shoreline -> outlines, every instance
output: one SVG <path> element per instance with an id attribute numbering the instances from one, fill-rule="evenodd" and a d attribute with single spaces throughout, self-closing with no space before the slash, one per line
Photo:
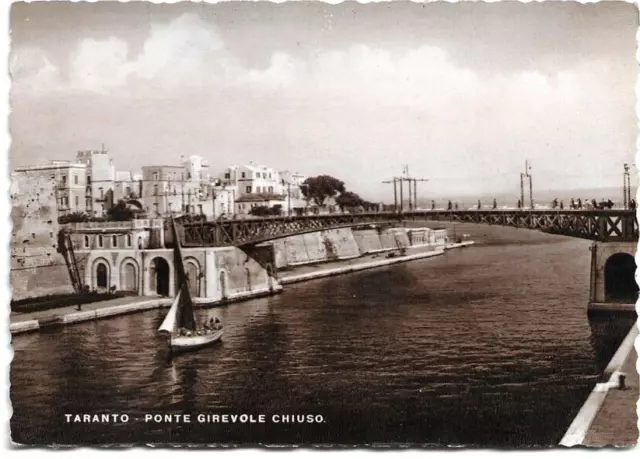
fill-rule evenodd
<path id="1" fill-rule="evenodd" d="M 635 322 L 602 374 L 602 382 L 596 384 L 560 441 L 559 446 L 569 447 L 582 446 L 592 447 L 609 446 L 632 447 L 638 443 L 636 403 L 638 398 L 638 374 L 636 366 L 636 354 L 634 345 L 638 335 L 639 322 Z M 603 442 L 599 436 L 604 432 L 607 440 Z M 628 434 L 635 428 L 635 435 Z"/>
<path id="2" fill-rule="evenodd" d="M 15 313 L 16 321 L 10 321 L 10 332 L 12 336 L 29 332 L 33 332 L 45 329 L 57 328 L 73 324 L 168 307 L 172 304 L 172 298 L 165 298 L 143 297 L 138 300 L 131 301 L 132 297 L 128 297 L 123 299 L 85 304 L 82 310 L 78 310 L 73 306 L 34 313 Z M 377 256 L 381 254 L 368 254 L 361 257 L 345 260 L 348 265 L 329 268 L 317 268 L 305 273 L 278 276 L 278 286 L 272 289 L 263 288 L 247 292 L 236 293 L 223 300 L 213 300 L 205 298 L 194 298 L 194 303 L 203 308 L 215 307 L 280 293 L 284 291 L 283 285 L 292 284 L 386 266 L 442 255 L 448 250 L 474 245 L 474 241 L 465 241 L 460 243 L 452 243 L 436 250 L 424 251 L 407 255 L 371 261 L 371 255 Z M 294 268 L 293 271 L 301 271 L 310 266 L 302 265 Z M 416 246 L 407 249 L 420 250 L 426 247 Z M 126 300 L 125 304 L 117 304 Z M 19 320 L 23 316 L 26 320 Z"/>

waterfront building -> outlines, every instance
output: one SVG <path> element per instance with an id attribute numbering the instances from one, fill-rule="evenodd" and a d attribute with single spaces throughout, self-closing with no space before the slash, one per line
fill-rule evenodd
<path id="1" fill-rule="evenodd" d="M 286 207 L 285 211 L 289 214 L 295 213 L 305 209 L 308 207 L 308 203 L 302 191 L 307 176 L 299 173 L 293 173 L 289 171 L 282 171 L 279 173 L 283 192 L 286 197 Z"/>
<path id="2" fill-rule="evenodd" d="M 272 208 L 279 205 L 283 214 L 287 212 L 287 197 L 283 194 L 278 195 L 271 193 L 252 193 L 250 194 L 245 194 L 235 200 L 235 213 L 240 216 L 251 215 L 251 209 L 255 207 L 263 207 Z"/>
<path id="3" fill-rule="evenodd" d="M 202 182 L 211 182 L 211 176 L 208 161 L 203 159 L 201 156 L 193 155 L 186 159 L 183 158 L 181 164 L 184 167 L 187 180 L 196 180 Z"/>
<path id="4" fill-rule="evenodd" d="M 134 200 L 140 200 L 141 196 L 142 176 L 138 180 L 134 179 L 134 174 L 128 171 L 116 171 L 113 193 L 114 204 L 121 200 L 129 201 Z"/>
<path id="5" fill-rule="evenodd" d="M 12 195 L 22 194 L 32 198 L 39 192 L 36 184 L 43 180 L 53 181 L 55 205 L 59 216 L 70 213 L 87 211 L 85 196 L 85 191 L 87 176 L 87 166 L 83 164 L 56 160 L 48 164 L 22 167 L 16 168 L 12 176 L 12 183 L 21 183 L 21 189 L 12 191 Z M 33 186 L 28 183 L 33 180 Z M 18 179 L 23 176 L 25 180 Z"/>
<path id="6" fill-rule="evenodd" d="M 114 193 L 115 171 L 113 161 L 107 151 L 103 149 L 101 150 L 85 150 L 77 152 L 76 161 L 86 165 L 86 189 L 85 198 L 87 213 L 92 216 L 99 217 L 104 217 L 106 213 L 114 204 Z"/>
<path id="7" fill-rule="evenodd" d="M 229 188 L 219 185 L 212 185 L 212 190 L 214 197 L 214 218 L 231 218 L 236 213 L 235 208 L 235 195 L 236 191 L 235 188 Z"/>
<path id="8" fill-rule="evenodd" d="M 115 291 L 132 295 L 174 297 L 177 292 L 175 280 L 171 234 L 164 219 L 138 219 L 124 222 L 100 222 L 74 223 L 66 225 L 71 231 L 71 239 L 81 278 L 87 290 L 101 292 Z M 192 297 L 215 301 L 236 296 L 247 296 L 268 293 L 278 284 L 273 275 L 273 266 L 262 267 L 258 262 L 235 246 L 187 248 L 182 249 L 185 269 Z M 272 251 L 268 248 L 255 248 L 255 251 Z"/>
<path id="9" fill-rule="evenodd" d="M 266 166 L 250 163 L 249 165 L 228 167 L 224 172 L 220 182 L 227 187 L 232 187 L 236 189 L 236 200 L 246 195 L 259 194 L 274 194 L 281 195 L 283 188 L 278 171 L 272 168 Z"/>
<path id="10" fill-rule="evenodd" d="M 175 166 L 162 165 L 158 166 L 143 166 L 141 197 L 143 209 L 152 217 L 160 217 L 172 214 L 177 215 L 187 213 L 206 216 L 207 220 L 215 218 L 215 198 L 213 185 L 206 180 L 202 180 L 199 175 L 195 175 L 183 166 Z"/>

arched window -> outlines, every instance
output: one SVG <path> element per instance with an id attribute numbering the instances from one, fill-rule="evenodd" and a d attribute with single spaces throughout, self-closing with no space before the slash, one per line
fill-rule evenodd
<path id="1" fill-rule="evenodd" d="M 126 247 L 131 247 L 132 245 L 132 238 L 131 234 L 127 234 L 126 237 Z"/>
<path id="2" fill-rule="evenodd" d="M 104 243 L 103 237 L 102 235 L 98 235 L 98 247 L 101 248 L 103 247 Z"/>

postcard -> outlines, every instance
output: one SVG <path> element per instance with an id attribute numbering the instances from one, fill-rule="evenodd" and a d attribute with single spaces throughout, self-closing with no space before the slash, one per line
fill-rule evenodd
<path id="1" fill-rule="evenodd" d="M 13 2 L 10 13 L 11 345 L 14 353 L 10 368 L 11 438 L 14 447 L 149 445 L 522 448 L 632 446 L 638 441 L 637 301 L 636 260 L 638 167 L 636 161 L 637 7 L 629 2 L 438 2 L 324 3 L 320 1 L 181 3 L 59 2 Z"/>

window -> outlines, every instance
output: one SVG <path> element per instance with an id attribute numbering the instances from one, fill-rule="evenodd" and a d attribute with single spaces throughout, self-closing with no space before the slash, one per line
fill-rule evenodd
<path id="1" fill-rule="evenodd" d="M 74 174 L 73 177 L 74 185 L 78 185 L 78 175 Z"/>
<path id="2" fill-rule="evenodd" d="M 252 187 L 251 186 L 247 186 L 246 188 L 246 192 L 249 193 L 253 192 L 252 191 Z"/>
<path id="3" fill-rule="evenodd" d="M 242 178 L 245 178 L 246 176 L 245 172 L 242 172 L 241 175 Z"/>
<path id="4" fill-rule="evenodd" d="M 88 209 L 91 208 L 91 200 L 92 199 L 88 198 L 86 200 L 86 206 Z"/>
<path id="5" fill-rule="evenodd" d="M 153 186 L 153 191 L 155 196 L 159 195 L 158 194 L 158 186 L 159 185 L 155 184 Z"/>
<path id="6" fill-rule="evenodd" d="M 89 237 L 90 236 L 86 235 L 84 237 L 84 248 L 88 248 L 89 246 Z"/>
<path id="7" fill-rule="evenodd" d="M 256 188 L 256 193 L 260 193 L 261 191 L 261 189 L 258 185 Z"/>
<path id="8" fill-rule="evenodd" d="M 226 179 L 230 179 L 230 173 L 226 172 L 228 173 L 225 173 L 224 178 Z"/>
<path id="9" fill-rule="evenodd" d="M 90 185 L 91 183 L 91 175 L 87 175 L 87 184 Z"/>
<path id="10" fill-rule="evenodd" d="M 131 234 L 127 234 L 125 239 L 126 247 L 131 247 L 132 245 L 132 238 Z"/>
<path id="11" fill-rule="evenodd" d="M 272 175 L 270 172 L 268 175 L 269 179 L 273 178 L 272 177 Z"/>
<path id="12" fill-rule="evenodd" d="M 79 196 L 75 196 L 74 198 L 76 210 L 79 206 Z"/>
<path id="13" fill-rule="evenodd" d="M 117 246 L 117 237 L 118 236 L 114 235 L 112 237 L 112 248 L 116 248 Z"/>
<path id="14" fill-rule="evenodd" d="M 153 175 L 153 180 L 158 180 L 158 172 L 154 172 Z"/>
<path id="15" fill-rule="evenodd" d="M 203 214 L 203 205 L 201 204 L 198 205 L 199 209 L 199 214 Z"/>
<path id="16" fill-rule="evenodd" d="M 98 239 L 97 244 L 99 248 L 102 248 L 104 243 L 102 235 L 98 235 Z"/>
<path id="17" fill-rule="evenodd" d="M 62 175 L 61 177 L 61 181 L 63 186 L 67 184 L 67 177 L 66 175 Z"/>
<path id="18" fill-rule="evenodd" d="M 104 191 L 102 187 L 100 189 L 99 187 L 100 194 L 100 198 L 103 198 L 104 196 Z"/>
<path id="19" fill-rule="evenodd" d="M 272 186 L 268 187 L 269 194 L 270 193 L 274 192 L 273 191 L 273 186 Z"/>

